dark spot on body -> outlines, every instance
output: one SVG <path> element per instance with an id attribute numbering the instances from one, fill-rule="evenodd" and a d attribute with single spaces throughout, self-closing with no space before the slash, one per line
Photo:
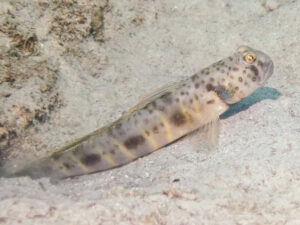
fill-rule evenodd
<path id="1" fill-rule="evenodd" d="M 196 100 L 198 100 L 198 95 L 196 94 L 194 95 Z"/>
<path id="2" fill-rule="evenodd" d="M 194 81 L 200 77 L 198 76 L 200 75 L 196 74 L 192 76 L 192 81 Z"/>
<path id="3" fill-rule="evenodd" d="M 122 136 L 125 134 L 124 130 L 121 129 L 117 131 L 117 135 Z"/>
<path id="4" fill-rule="evenodd" d="M 59 160 L 62 155 L 63 154 L 54 154 L 50 157 L 54 160 Z"/>
<path id="5" fill-rule="evenodd" d="M 167 104 L 171 104 L 173 99 L 172 98 L 172 94 L 169 92 L 161 96 L 162 101 Z"/>
<path id="6" fill-rule="evenodd" d="M 238 71 L 240 69 L 236 67 L 235 68 L 234 66 L 233 71 Z"/>
<path id="7" fill-rule="evenodd" d="M 69 163 L 65 162 L 64 161 L 63 166 L 67 169 L 71 169 L 71 165 Z"/>
<path id="8" fill-rule="evenodd" d="M 258 76 L 259 71 L 258 70 L 256 66 L 252 65 L 249 67 L 252 72 L 253 72 L 255 76 Z"/>
<path id="9" fill-rule="evenodd" d="M 157 133 L 155 134 L 159 133 L 158 127 L 156 126 L 155 125 L 152 129 L 153 133 Z"/>
<path id="10" fill-rule="evenodd" d="M 240 82 L 244 81 L 243 80 L 242 77 L 239 77 L 238 80 Z"/>
<path id="11" fill-rule="evenodd" d="M 237 85 L 235 88 L 236 91 L 240 89 L 239 88 Z"/>
<path id="12" fill-rule="evenodd" d="M 163 127 L 164 127 L 164 125 L 161 121 L 160 126 Z"/>
<path id="13" fill-rule="evenodd" d="M 196 83 L 195 86 L 196 89 L 199 88 L 200 84 L 198 83 Z"/>
<path id="14" fill-rule="evenodd" d="M 215 69 L 218 71 L 221 69 L 218 67 Z"/>
<path id="15" fill-rule="evenodd" d="M 145 142 L 145 138 L 141 135 L 136 135 L 138 136 L 133 136 L 129 138 L 124 142 L 124 146 L 129 149 L 133 149 L 137 147 L 139 145 L 143 144 Z"/>
<path id="16" fill-rule="evenodd" d="M 230 59 L 228 60 L 233 61 L 233 58 L 231 57 L 228 58 Z"/>
<path id="17" fill-rule="evenodd" d="M 97 154 L 88 154 L 90 155 L 86 155 L 82 157 L 81 156 L 80 162 L 87 166 L 92 166 L 96 164 L 101 161 L 101 156 Z"/>
<path id="18" fill-rule="evenodd" d="M 211 82 L 214 82 L 214 78 L 212 76 L 210 79 Z"/>
<path id="19" fill-rule="evenodd" d="M 184 115 L 179 111 L 176 112 L 172 115 L 170 119 L 174 125 L 179 126 L 180 126 L 186 123 L 186 119 Z"/>
<path id="20" fill-rule="evenodd" d="M 256 81 L 256 77 L 252 77 L 252 81 Z"/>
<path id="21" fill-rule="evenodd" d="M 115 127 L 117 130 L 121 129 L 122 125 L 122 123 L 119 123 L 115 125 Z"/>
<path id="22" fill-rule="evenodd" d="M 176 98 L 175 101 L 178 102 L 179 102 L 179 98 Z"/>
<path id="23" fill-rule="evenodd" d="M 209 75 L 211 73 L 208 71 L 204 74 Z"/>
<path id="24" fill-rule="evenodd" d="M 182 91 L 179 93 L 182 95 L 184 95 L 184 92 Z"/>
<path id="25" fill-rule="evenodd" d="M 154 110 L 150 109 L 148 110 L 149 114 L 152 114 L 154 112 L 152 111 Z"/>
<path id="26" fill-rule="evenodd" d="M 151 103 L 153 108 L 156 108 L 156 102 L 155 101 Z"/>
<path id="27" fill-rule="evenodd" d="M 145 130 L 146 137 L 147 136 L 151 135 L 150 134 L 149 131 Z"/>
<path id="28" fill-rule="evenodd" d="M 191 99 L 188 101 L 192 104 L 193 103 L 193 99 Z"/>
<path id="29" fill-rule="evenodd" d="M 115 154 L 115 150 L 113 149 L 109 150 L 109 151 L 113 156 Z"/>
<path id="30" fill-rule="evenodd" d="M 211 84 L 207 84 L 206 87 L 207 91 L 209 91 L 214 90 L 214 86 Z"/>
<path id="31" fill-rule="evenodd" d="M 158 110 L 163 112 L 164 110 L 165 112 L 165 107 L 161 105 L 160 104 L 157 108 Z"/>
<path id="32" fill-rule="evenodd" d="M 207 100 L 207 104 L 212 104 L 216 101 L 213 99 L 208 101 Z"/>

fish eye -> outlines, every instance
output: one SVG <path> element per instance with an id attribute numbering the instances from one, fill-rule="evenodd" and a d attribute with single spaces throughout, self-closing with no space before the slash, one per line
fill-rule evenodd
<path id="1" fill-rule="evenodd" d="M 250 64 L 252 64 L 256 59 L 256 54 L 252 52 L 247 52 L 243 57 L 244 61 Z"/>

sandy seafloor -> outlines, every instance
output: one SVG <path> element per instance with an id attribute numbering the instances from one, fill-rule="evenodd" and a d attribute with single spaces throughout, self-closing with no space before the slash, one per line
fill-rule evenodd
<path id="1" fill-rule="evenodd" d="M 175 224 L 181 224 L 292 225 L 300 225 L 300 4 L 297 0 L 235 1 L 218 0 L 128 1 L 14 1 L 0 0 L 0 48 L 1 52 L 0 85 L 0 146 L 2 163 L 18 158 L 22 162 L 30 157 L 39 157 L 114 120 L 131 107 L 144 95 L 166 84 L 188 76 L 234 52 L 239 45 L 247 45 L 265 52 L 273 59 L 275 67 L 274 74 L 265 85 L 222 117 L 218 149 L 208 150 L 198 134 L 190 135 L 171 145 L 125 166 L 105 172 L 64 180 L 54 185 L 47 178 L 33 180 L 27 177 L 17 178 L 0 178 L 0 224 Z"/>

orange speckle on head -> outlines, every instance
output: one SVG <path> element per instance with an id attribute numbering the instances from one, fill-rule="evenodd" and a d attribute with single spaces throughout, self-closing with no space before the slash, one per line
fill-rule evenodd
<path id="1" fill-rule="evenodd" d="M 232 83 L 229 82 L 228 85 L 230 87 L 232 87 Z"/>
<path id="2" fill-rule="evenodd" d="M 221 81 L 224 82 L 225 82 L 225 78 L 222 78 Z"/>
<path id="3" fill-rule="evenodd" d="M 240 82 L 244 81 L 243 80 L 242 77 L 239 77 L 238 80 Z"/>

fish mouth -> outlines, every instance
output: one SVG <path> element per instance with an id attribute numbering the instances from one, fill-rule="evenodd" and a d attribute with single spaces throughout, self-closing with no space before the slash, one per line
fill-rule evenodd
<path id="1" fill-rule="evenodd" d="M 264 74 L 264 78 L 261 83 L 262 84 L 264 84 L 269 78 L 273 73 L 274 69 L 274 65 L 271 59 L 269 62 L 264 64 L 263 69 L 262 67 Z"/>

